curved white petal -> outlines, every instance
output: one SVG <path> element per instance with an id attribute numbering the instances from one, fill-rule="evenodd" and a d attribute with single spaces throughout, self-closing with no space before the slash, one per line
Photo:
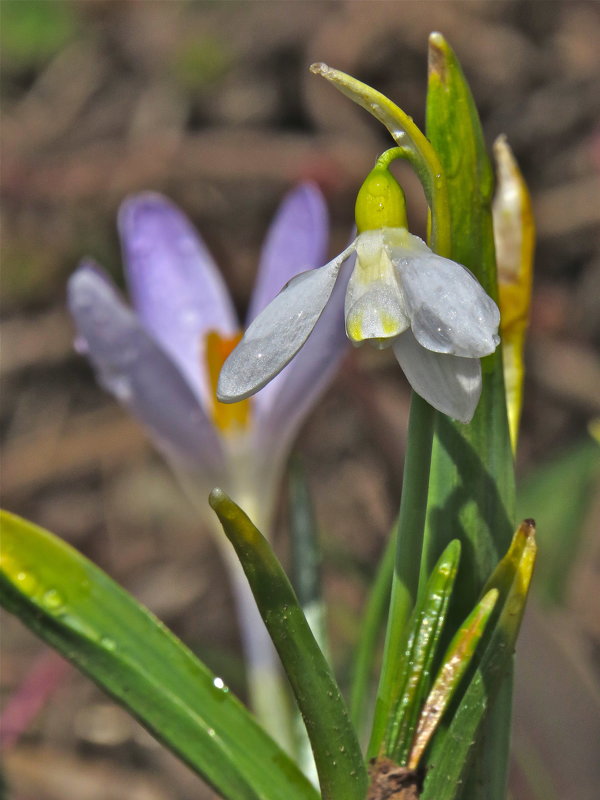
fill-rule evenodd
<path id="1" fill-rule="evenodd" d="M 344 328 L 344 299 L 349 277 L 354 266 L 352 255 L 341 268 L 329 301 L 306 342 L 293 360 L 255 397 L 253 405 L 257 448 L 272 460 L 281 460 L 288 452 L 291 442 L 301 424 L 331 381 L 350 345 Z"/>
<path id="2" fill-rule="evenodd" d="M 220 374 L 217 390 L 217 398 L 222 402 L 234 402 L 248 397 L 260 389 L 282 370 L 304 344 L 322 313 L 332 292 L 341 264 L 355 250 L 353 244 L 325 266 L 302 273 L 290 281 L 277 296 L 250 325 L 241 341 L 226 361 Z"/>
<path id="3" fill-rule="evenodd" d="M 478 358 L 468 358 L 434 352 L 421 346 L 410 330 L 406 331 L 394 342 L 393 351 L 412 388 L 432 406 L 443 413 L 464 423 L 470 422 L 475 411 L 481 392 L 481 366 Z"/>
<path id="4" fill-rule="evenodd" d="M 414 335 L 421 344 L 431 351 L 469 357 L 480 357 L 492 353 L 500 341 L 497 333 L 500 317 L 498 308 L 469 270 L 457 263 L 433 254 L 420 239 L 409 234 L 408 246 L 399 245 L 392 229 L 388 229 L 386 240 L 393 263 L 397 269 Z"/>
<path id="5" fill-rule="evenodd" d="M 345 302 L 345 319 L 347 336 L 354 344 L 359 344 L 366 340 L 376 340 L 375 343 L 384 343 L 407 329 L 410 325 L 397 275 L 384 243 L 382 230 L 364 232 L 358 237 L 356 264 L 349 281 Z"/>

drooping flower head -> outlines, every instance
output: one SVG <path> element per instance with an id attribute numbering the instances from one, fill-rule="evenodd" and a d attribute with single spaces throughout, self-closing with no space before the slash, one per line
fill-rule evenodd
<path id="1" fill-rule="evenodd" d="M 154 442 L 179 473 L 192 477 L 199 492 L 221 485 L 242 502 L 255 488 L 267 506 L 296 430 L 332 376 L 346 347 L 339 328 L 343 319 L 343 291 L 339 291 L 305 347 L 305 354 L 278 376 L 260 396 L 235 406 L 222 405 L 215 396 L 216 382 L 222 364 L 241 336 L 240 326 L 225 284 L 205 245 L 187 218 L 172 202 L 157 194 L 145 193 L 125 201 L 119 213 L 119 230 L 133 311 L 124 303 L 107 275 L 91 261 L 83 261 L 68 283 L 68 303 L 78 331 L 78 347 L 91 360 L 100 383 L 144 425 Z M 328 239 L 327 211 L 320 191 L 309 183 L 291 192 L 282 205 L 267 235 L 248 314 L 249 323 L 256 319 L 286 282 L 323 261 Z"/>
<path id="2" fill-rule="evenodd" d="M 402 190 L 388 169 L 388 160 L 384 154 L 366 179 L 357 198 L 356 217 L 358 236 L 348 248 L 322 268 L 296 276 L 253 322 L 226 362 L 219 378 L 217 395 L 224 402 L 233 402 L 249 397 L 271 381 L 301 349 L 327 307 L 350 256 L 356 255 L 345 295 L 345 331 L 352 343 L 358 347 L 367 341 L 379 348 L 391 347 L 413 389 L 438 410 L 465 423 L 472 419 L 481 391 L 481 357 L 492 353 L 498 344 L 499 311 L 469 270 L 457 263 L 437 255 L 419 238 L 408 231 Z"/>

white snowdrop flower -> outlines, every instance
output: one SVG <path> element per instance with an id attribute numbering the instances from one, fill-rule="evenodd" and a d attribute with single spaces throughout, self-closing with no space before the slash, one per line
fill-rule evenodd
<path id="1" fill-rule="evenodd" d="M 328 303 L 337 282 L 345 285 L 345 324 L 347 337 L 356 347 L 367 341 L 379 348 L 391 347 L 412 388 L 436 409 L 462 422 L 470 422 L 479 399 L 482 385 L 480 358 L 493 352 L 498 344 L 499 310 L 472 273 L 462 265 L 437 255 L 419 238 L 406 230 L 402 190 L 387 169 L 378 165 L 366 180 L 357 200 L 357 225 L 359 234 L 349 247 L 326 265 L 294 277 L 252 323 L 225 363 L 220 375 L 217 392 L 221 402 L 234 402 L 248 397 L 263 387 L 288 364 L 305 344 Z M 388 224 L 400 220 L 400 226 Z"/>

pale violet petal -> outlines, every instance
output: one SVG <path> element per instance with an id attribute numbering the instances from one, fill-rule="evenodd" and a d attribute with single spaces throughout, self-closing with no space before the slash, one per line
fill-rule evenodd
<path id="1" fill-rule="evenodd" d="M 408 328 L 410 323 L 406 311 L 401 289 L 395 269 L 383 244 L 382 230 L 365 232 L 358 237 L 356 263 L 348 284 L 345 301 L 345 326 L 348 337 L 354 344 L 359 344 L 366 340 L 375 340 L 374 343 L 384 344 Z"/>
<path id="2" fill-rule="evenodd" d="M 473 417 L 481 392 L 482 383 L 480 362 L 478 358 L 468 358 L 434 352 L 421 346 L 410 331 L 406 331 L 394 342 L 393 350 L 396 357 L 414 391 L 440 412 L 464 423 L 469 422 Z"/>
<path id="3" fill-rule="evenodd" d="M 84 262 L 71 277 L 68 284 L 68 306 L 76 325 L 79 343 L 95 369 L 99 383 L 136 417 L 144 425 L 158 449 L 179 469 L 197 471 L 218 481 L 223 469 L 223 453 L 219 439 L 212 424 L 199 404 L 197 398 L 169 356 L 156 344 L 121 298 L 107 276 L 91 262 Z"/>
<path id="4" fill-rule="evenodd" d="M 300 274 L 290 281 L 277 296 L 250 325 L 241 341 L 226 361 L 220 374 L 217 390 L 217 396 L 221 402 L 234 402 L 250 396 L 261 388 L 283 369 L 306 342 L 330 297 L 341 265 L 354 249 L 353 244 L 325 266 Z"/>
<path id="5" fill-rule="evenodd" d="M 319 266 L 325 262 L 328 236 L 328 214 L 326 205 L 322 194 L 316 185 L 304 182 L 287 194 L 280 206 L 268 231 L 262 251 L 257 276 L 250 303 L 247 320 L 247 326 L 270 303 L 283 287 L 287 283 L 297 274 Z"/>
<path id="6" fill-rule="evenodd" d="M 201 238 L 188 218 L 174 203 L 157 193 L 144 193 L 130 198 L 123 203 L 119 212 L 119 226 L 128 285 L 133 304 L 144 327 L 171 357 L 207 408 L 212 403 L 204 361 L 205 336 L 212 329 L 226 336 L 233 335 L 240 327 L 227 289 L 219 271 Z"/>
<path id="7" fill-rule="evenodd" d="M 393 243 L 393 237 L 388 234 L 389 251 L 398 273 L 413 332 L 420 344 L 432 351 L 468 357 L 480 357 L 492 353 L 499 343 L 498 328 L 500 317 L 498 308 L 469 270 L 457 263 L 433 254 L 419 238 L 411 237 L 417 241 L 405 247 Z"/>

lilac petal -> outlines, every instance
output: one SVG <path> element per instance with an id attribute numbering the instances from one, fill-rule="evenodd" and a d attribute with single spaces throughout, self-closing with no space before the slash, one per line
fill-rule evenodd
<path id="1" fill-rule="evenodd" d="M 420 345 L 410 330 L 399 336 L 393 346 L 394 353 L 412 388 L 432 406 L 443 413 L 464 423 L 470 422 L 475 411 L 481 392 L 481 366 L 478 358 L 468 358 L 434 352 Z"/>
<path id="2" fill-rule="evenodd" d="M 351 256 L 342 267 L 328 303 L 304 346 L 293 360 L 254 399 L 257 447 L 259 451 L 268 453 L 270 458 L 277 460 L 285 458 L 292 440 L 301 424 L 331 381 L 350 345 L 345 331 L 344 316 L 344 300 L 349 279 L 353 269 L 355 258 Z"/>
<path id="3" fill-rule="evenodd" d="M 128 284 L 133 304 L 143 325 L 173 360 L 206 407 L 211 401 L 204 359 L 204 337 L 211 329 L 229 337 L 240 328 L 226 287 L 219 271 L 198 234 L 186 216 L 170 201 L 158 194 L 145 193 L 131 198 L 122 205 L 119 214 L 119 227 L 122 243 Z"/>
<path id="4" fill-rule="evenodd" d="M 330 297 L 342 263 L 350 256 L 354 249 L 352 245 L 323 267 L 302 273 L 294 278 L 248 327 L 242 340 L 229 356 L 221 370 L 217 390 L 217 397 L 223 402 L 235 402 L 246 398 L 258 391 L 285 367 L 304 345 L 322 313 Z"/>
<path id="5" fill-rule="evenodd" d="M 70 279 L 68 285 L 68 305 L 75 322 L 79 341 L 85 343 L 85 350 L 95 370 L 99 383 L 135 416 L 147 430 L 159 450 L 180 469 L 207 471 L 217 479 L 223 467 L 223 454 L 217 434 L 190 387 L 175 365 L 144 329 L 130 309 L 124 304 L 107 276 L 91 262 L 83 262 Z"/>
<path id="6" fill-rule="evenodd" d="M 280 206 L 268 232 L 261 256 L 257 277 L 248 312 L 247 325 L 271 302 L 278 293 L 293 277 L 301 272 L 320 266 L 325 261 L 328 235 L 328 214 L 325 202 L 319 189 L 314 184 L 304 183 L 289 193 Z"/>

